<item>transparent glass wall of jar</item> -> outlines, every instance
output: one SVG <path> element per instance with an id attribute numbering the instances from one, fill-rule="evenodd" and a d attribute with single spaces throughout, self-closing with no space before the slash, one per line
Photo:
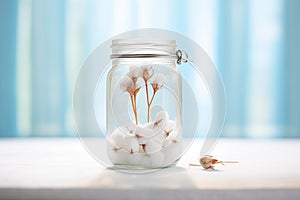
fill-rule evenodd
<path id="1" fill-rule="evenodd" d="M 112 43 L 112 67 L 108 73 L 107 82 L 107 145 L 108 155 L 111 161 L 115 166 L 123 168 L 145 169 L 166 167 L 174 165 L 180 157 L 182 153 L 182 96 L 181 77 L 177 69 L 174 57 L 177 43 L 173 40 L 139 40 L 114 40 Z"/>

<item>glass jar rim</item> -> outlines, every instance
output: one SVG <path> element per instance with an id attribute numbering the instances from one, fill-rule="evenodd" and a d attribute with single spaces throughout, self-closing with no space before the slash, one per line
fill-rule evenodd
<path id="1" fill-rule="evenodd" d="M 143 45 L 166 46 L 175 47 L 176 45 L 176 41 L 174 40 L 168 39 L 150 38 L 139 38 L 135 39 L 116 39 L 112 40 L 112 43 L 111 48 L 113 48 L 119 46 L 128 46 Z"/>
<path id="2" fill-rule="evenodd" d="M 169 39 L 149 38 L 138 38 L 134 39 L 118 39 L 112 40 L 112 46 L 111 44 L 112 53 L 110 57 L 111 59 L 120 58 L 169 58 L 174 59 L 176 51 L 176 41 L 174 40 Z"/>

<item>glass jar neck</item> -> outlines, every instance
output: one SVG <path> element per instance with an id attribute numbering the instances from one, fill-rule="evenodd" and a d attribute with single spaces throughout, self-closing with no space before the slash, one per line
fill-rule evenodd
<path id="1" fill-rule="evenodd" d="M 113 63 L 126 62 L 155 62 L 174 63 L 176 59 L 176 44 L 175 40 L 155 39 L 118 39 L 112 41 L 112 53 L 111 58 L 113 59 Z"/>

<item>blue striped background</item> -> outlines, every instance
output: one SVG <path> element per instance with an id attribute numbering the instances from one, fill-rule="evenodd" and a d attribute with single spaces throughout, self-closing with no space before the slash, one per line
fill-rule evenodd
<path id="1" fill-rule="evenodd" d="M 186 35 L 194 40 L 203 47 L 215 62 L 224 80 L 227 94 L 227 116 L 223 133 L 223 137 L 265 138 L 300 137 L 300 23 L 300 0 L 225 0 L 190 0 L 186 1 L 158 0 L 147 1 L 143 0 L 114 0 L 110 1 L 98 0 L 41 0 L 0 0 L 0 137 L 55 136 L 75 136 L 72 114 L 72 95 L 73 85 L 81 64 L 88 54 L 102 42 L 116 34 L 138 28 L 162 28 L 176 31 Z"/>

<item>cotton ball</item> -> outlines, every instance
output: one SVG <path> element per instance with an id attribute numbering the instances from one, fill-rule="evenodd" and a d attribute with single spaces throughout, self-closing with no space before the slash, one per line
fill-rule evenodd
<path id="1" fill-rule="evenodd" d="M 151 165 L 153 167 L 163 167 L 164 160 L 164 156 L 162 152 L 159 151 L 159 152 L 154 153 L 150 155 Z"/>
<path id="2" fill-rule="evenodd" d="M 155 117 L 155 121 L 163 120 L 163 121 L 165 124 L 168 120 L 169 122 L 169 116 L 167 112 L 165 111 L 161 111 L 157 113 L 156 113 Z"/>
<path id="3" fill-rule="evenodd" d="M 151 135 L 151 131 L 150 131 L 146 128 L 141 128 L 139 129 L 138 129 L 136 133 L 138 137 L 138 140 L 139 144 L 147 144 L 149 137 L 148 135 Z"/>
<path id="4" fill-rule="evenodd" d="M 153 139 L 154 141 L 162 145 L 166 138 L 166 135 L 164 130 L 160 130 L 162 131 L 159 131 Z"/>
<path id="5" fill-rule="evenodd" d="M 177 130 L 176 130 L 170 134 L 170 138 L 171 138 L 173 143 L 177 143 L 181 142 L 182 138 L 182 134 L 181 131 Z"/>
<path id="6" fill-rule="evenodd" d="M 139 126 L 134 123 L 129 123 L 131 124 L 128 124 L 124 126 L 123 125 L 120 129 L 124 132 L 125 132 L 129 135 L 135 135 L 136 131 L 138 127 Z"/>
<path id="7" fill-rule="evenodd" d="M 147 141 L 151 139 L 156 136 L 159 132 L 160 131 L 154 128 L 153 127 L 153 121 L 152 123 L 148 123 L 143 126 L 141 126 L 136 130 L 136 134 L 141 137 L 138 137 L 140 145 L 141 144 L 146 144 L 149 142 Z"/>
<path id="8" fill-rule="evenodd" d="M 131 165 L 137 166 L 140 165 L 142 157 L 144 156 L 143 154 L 135 153 L 131 154 L 130 154 L 128 158 L 128 164 Z"/>
<path id="9" fill-rule="evenodd" d="M 152 128 L 154 129 L 156 134 L 160 132 L 159 131 L 163 130 L 166 125 L 167 121 L 168 123 L 169 118 L 168 113 L 164 111 L 159 111 L 161 112 L 156 113 L 153 124 Z"/>
<path id="10" fill-rule="evenodd" d="M 151 167 L 151 160 L 150 155 L 146 154 L 144 154 L 144 156 L 143 154 L 140 162 L 140 165 L 143 167 Z"/>
<path id="11" fill-rule="evenodd" d="M 180 141 L 178 140 L 181 140 L 181 135 L 177 129 L 177 125 L 175 121 L 171 120 L 169 120 L 166 125 L 164 130 L 165 134 L 165 139 L 163 141 L 163 146 L 165 147 L 172 143 L 176 143 Z"/>
<path id="12" fill-rule="evenodd" d="M 145 147 L 145 152 L 148 154 L 150 154 L 154 152 L 160 151 L 162 149 L 162 145 L 159 143 L 153 140 L 149 140 Z"/>
<path id="13" fill-rule="evenodd" d="M 129 154 L 128 152 L 121 150 L 123 149 L 115 150 L 113 146 L 109 144 L 108 147 L 108 156 L 113 164 L 127 164 L 127 162 Z"/>
<path id="14" fill-rule="evenodd" d="M 139 151 L 140 146 L 138 140 L 135 136 L 130 136 L 126 135 L 124 140 L 125 142 L 124 147 L 123 145 L 123 149 L 131 153 L 134 153 Z"/>
<path id="15" fill-rule="evenodd" d="M 176 125 L 175 121 L 171 120 L 169 120 L 166 124 L 166 126 L 162 129 L 164 130 L 160 130 L 158 134 L 157 134 L 155 138 L 157 139 L 155 140 L 161 143 L 166 143 L 167 137 L 168 139 L 170 135 L 173 135 L 176 130 Z"/>
<path id="16" fill-rule="evenodd" d="M 130 142 L 131 148 L 133 151 L 134 152 L 138 152 L 140 148 L 140 146 L 139 142 L 137 138 L 131 138 L 129 144 Z"/>
<path id="17" fill-rule="evenodd" d="M 178 131 L 172 131 L 168 137 L 166 137 L 162 144 L 163 147 L 166 147 L 173 143 L 178 143 L 179 141 L 178 135 Z"/>
<path id="18" fill-rule="evenodd" d="M 179 142 L 182 138 L 182 136 L 179 131 L 175 130 L 177 131 L 174 131 L 171 135 L 171 139 L 172 137 L 173 141 Z"/>
<path id="19" fill-rule="evenodd" d="M 136 135 L 140 136 L 144 138 L 148 138 L 152 136 L 154 131 L 152 131 L 154 130 L 150 128 L 145 126 L 139 126 L 136 131 Z"/>
<path id="20" fill-rule="evenodd" d="M 115 130 L 111 135 L 109 139 L 110 143 L 115 147 L 120 148 L 118 147 L 123 147 L 125 145 L 125 141 L 124 134 L 121 130 L 121 128 L 120 130 L 119 128 Z"/>
<path id="21" fill-rule="evenodd" d="M 162 124 L 163 126 L 163 122 L 161 121 L 157 123 L 154 121 L 152 122 L 146 123 L 144 126 L 144 130 L 147 136 L 150 137 L 154 137 L 159 134 L 162 128 L 163 128 Z"/>
<path id="22" fill-rule="evenodd" d="M 141 145 L 146 145 L 148 143 L 148 139 L 146 138 L 138 138 L 138 141 L 141 148 Z M 141 152 L 144 152 L 142 149 Z"/>
<path id="23" fill-rule="evenodd" d="M 165 129 L 166 131 L 175 130 L 176 130 L 176 126 L 177 126 L 176 122 L 172 120 L 170 120 L 166 123 Z"/>
<path id="24" fill-rule="evenodd" d="M 143 127 L 147 128 L 152 129 L 153 127 L 154 122 L 148 122 L 144 124 Z"/>
<path id="25" fill-rule="evenodd" d="M 157 113 L 156 114 L 153 122 L 146 123 L 140 131 L 144 131 L 147 136 L 155 137 L 153 136 L 160 134 L 160 132 L 164 129 L 166 125 L 169 120 L 169 118 L 168 113 L 164 111 L 161 111 Z"/>

